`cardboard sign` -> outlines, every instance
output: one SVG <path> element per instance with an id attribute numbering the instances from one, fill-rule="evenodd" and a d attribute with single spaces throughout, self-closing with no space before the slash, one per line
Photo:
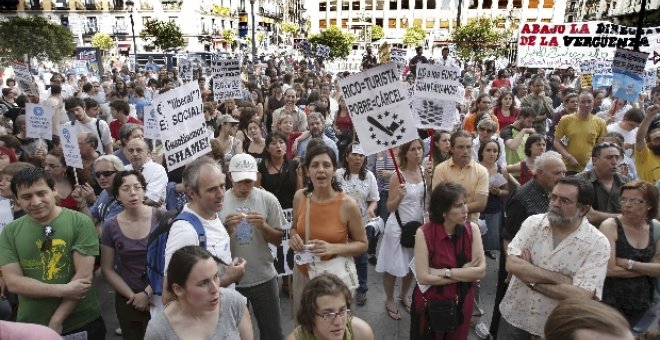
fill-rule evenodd
<path id="1" fill-rule="evenodd" d="M 61 139 L 60 140 L 66 164 L 68 166 L 75 168 L 83 169 L 83 164 L 80 152 L 78 141 L 77 133 L 77 129 L 69 124 L 63 124 L 59 126 L 60 135 Z"/>
<path id="2" fill-rule="evenodd" d="M 460 67 L 427 64 L 417 64 L 417 75 L 414 86 L 415 98 L 422 98 L 449 101 L 458 102 L 462 101 L 461 91 L 463 87 L 461 83 L 461 71 Z"/>
<path id="3" fill-rule="evenodd" d="M 391 61 L 392 62 L 399 65 L 404 66 L 407 64 L 407 51 L 403 49 L 392 49 L 390 53 L 391 59 L 390 57 Z"/>
<path id="4" fill-rule="evenodd" d="M 41 105 L 30 103 L 26 103 L 26 137 L 31 138 L 38 138 L 52 140 L 52 130 L 53 108 L 47 105 Z"/>
<path id="5" fill-rule="evenodd" d="M 268 245 L 274 258 L 274 266 L 277 272 L 278 276 L 285 276 L 293 274 L 294 262 L 294 250 L 289 248 L 290 231 L 292 220 L 293 209 L 283 209 L 283 214 L 284 222 L 282 226 L 282 231 L 283 231 L 281 244 L 277 247 L 269 243 Z"/>
<path id="6" fill-rule="evenodd" d="M 192 61 L 184 58 L 180 58 L 179 60 L 178 58 L 178 77 L 185 83 L 191 82 L 193 79 L 193 65 Z"/>
<path id="7" fill-rule="evenodd" d="M 203 104 L 199 87 L 196 82 L 192 82 L 159 95 L 152 103 L 156 108 L 160 118 L 158 125 L 163 142 L 163 146 L 167 168 L 171 171 L 187 164 L 211 151 L 208 131 L 203 112 Z"/>
<path id="8" fill-rule="evenodd" d="M 613 96 L 620 99 L 635 102 L 639 99 L 639 95 L 642 90 L 644 83 L 644 67 L 648 57 L 648 53 L 622 49 L 616 49 L 615 56 L 612 65 L 613 80 L 612 89 Z"/>
<path id="9" fill-rule="evenodd" d="M 241 88 L 242 89 L 240 59 L 229 59 L 223 60 L 219 59 L 214 61 L 213 72 L 213 86 L 214 100 L 220 102 L 229 99 L 242 98 Z"/>
<path id="10" fill-rule="evenodd" d="M 580 74 L 580 84 L 582 88 L 591 87 L 592 87 L 592 81 L 593 75 L 590 73 Z"/>
<path id="11" fill-rule="evenodd" d="M 408 92 L 401 80 L 395 63 L 387 63 L 350 76 L 339 81 L 339 85 L 346 101 L 351 118 L 364 150 L 367 155 L 373 154 L 405 143 L 418 138 L 414 120 L 410 109 Z"/>
<path id="12" fill-rule="evenodd" d="M 33 77 L 31 73 L 27 64 L 17 62 L 13 62 L 12 65 L 14 72 L 14 76 L 20 89 L 22 93 L 29 95 L 38 95 L 38 89 L 36 85 L 33 80 Z"/>
<path id="13" fill-rule="evenodd" d="M 159 123 L 162 118 L 162 114 L 158 113 L 155 105 L 149 105 L 144 108 L 144 117 L 143 115 L 144 123 L 144 137 L 150 139 L 157 140 L 161 140 L 161 131 L 159 127 Z M 162 104 L 160 107 L 162 108 Z"/>
<path id="14" fill-rule="evenodd" d="M 420 129 L 429 129 L 453 131 L 457 124 L 460 123 L 460 115 L 455 102 L 432 99 L 428 99 L 413 97 L 412 104 L 412 110 L 417 122 L 416 127 Z"/>
<path id="15" fill-rule="evenodd" d="M 330 47 L 327 46 L 322 44 L 317 44 L 316 47 L 316 56 L 319 58 L 328 58 L 330 55 L 331 50 Z"/>
<path id="16" fill-rule="evenodd" d="M 649 94 L 654 87 L 657 86 L 657 69 L 646 69 L 644 73 L 644 81 L 643 90 Z"/>
<path id="17" fill-rule="evenodd" d="M 615 52 L 614 58 L 612 62 L 612 70 L 622 71 L 626 71 L 636 75 L 643 76 L 646 63 L 649 54 L 645 52 L 640 52 L 632 50 L 622 49 L 617 49 Z"/>
<path id="18" fill-rule="evenodd" d="M 592 21 L 560 24 L 544 23 L 524 23 L 519 30 L 517 66 L 551 68 L 579 67 L 581 60 L 597 59 L 602 60 L 613 60 L 616 48 L 634 48 L 636 44 L 636 28 L 618 25 L 603 21 Z M 651 53 L 660 53 L 660 27 L 645 27 L 640 42 L 640 51 Z M 646 62 L 646 68 L 657 67 L 660 59 L 648 58 Z"/>

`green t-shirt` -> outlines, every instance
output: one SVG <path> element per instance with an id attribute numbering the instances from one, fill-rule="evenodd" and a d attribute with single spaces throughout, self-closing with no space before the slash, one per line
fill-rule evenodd
<path id="1" fill-rule="evenodd" d="M 19 263 L 25 276 L 49 284 L 67 284 L 75 274 L 73 259 L 73 250 L 84 255 L 95 256 L 99 254 L 99 242 L 97 233 L 93 223 L 88 217 L 80 213 L 63 208 L 61 213 L 51 222 L 54 232 L 51 250 L 43 252 L 39 251 L 43 241 L 43 227 L 26 215 L 6 225 L 0 236 L 0 266 L 12 263 Z M 53 314 L 61 302 L 61 298 L 31 298 L 19 295 L 17 321 L 40 324 L 47 326 Z M 63 323 L 63 334 L 77 329 L 97 319 L 100 315 L 100 306 L 93 285 L 86 295 Z"/>

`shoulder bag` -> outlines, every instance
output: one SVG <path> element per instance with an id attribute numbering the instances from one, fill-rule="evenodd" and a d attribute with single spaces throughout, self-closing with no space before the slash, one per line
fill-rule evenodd
<path id="1" fill-rule="evenodd" d="M 415 220 L 403 224 L 397 209 L 395 212 L 395 216 L 398 223 L 401 229 L 401 233 L 400 242 L 402 247 L 407 248 L 414 248 L 415 242 L 415 236 L 417 229 L 423 225 L 423 223 L 419 221 Z M 422 171 L 420 167 L 420 171 L 424 185 L 423 204 L 425 211 L 426 193 L 426 183 L 423 171 Z"/>
<path id="2" fill-rule="evenodd" d="M 425 311 L 427 319 L 428 330 L 432 332 L 454 332 L 462 324 L 464 320 L 462 312 L 465 297 L 469 288 L 469 284 L 464 282 L 459 282 L 457 285 L 457 295 L 455 299 L 451 300 L 427 300 L 424 293 L 422 297 L 425 304 Z M 457 268 L 462 268 L 466 262 L 465 247 L 463 232 L 464 225 L 457 225 L 457 230 L 453 241 L 456 253 Z M 457 249 L 457 242 L 460 240 L 462 246 L 460 254 Z M 429 259 L 432 259 L 432 250 L 430 250 Z M 441 285 L 435 289 L 442 289 Z"/>
<path id="3" fill-rule="evenodd" d="M 355 290 L 359 285 L 355 263 L 353 257 L 338 255 L 326 261 L 319 260 L 308 264 L 308 276 L 311 279 L 324 273 L 329 273 L 338 276 L 350 290 Z M 305 244 L 309 243 L 310 231 L 310 220 L 311 192 L 307 194 L 307 201 L 305 221 Z"/>

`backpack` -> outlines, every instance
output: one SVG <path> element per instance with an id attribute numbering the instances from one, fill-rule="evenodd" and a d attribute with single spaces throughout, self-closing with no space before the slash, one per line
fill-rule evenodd
<path id="1" fill-rule="evenodd" d="M 172 224 L 176 221 L 182 220 L 191 224 L 194 228 L 198 235 L 199 246 L 206 248 L 206 236 L 202 223 L 198 217 L 192 213 L 179 210 L 166 212 L 161 218 L 158 227 L 150 233 L 148 240 L 147 251 L 147 264 L 145 274 L 146 279 L 152 288 L 154 295 L 162 295 L 162 291 L 165 271 L 165 250 L 167 241 Z"/>

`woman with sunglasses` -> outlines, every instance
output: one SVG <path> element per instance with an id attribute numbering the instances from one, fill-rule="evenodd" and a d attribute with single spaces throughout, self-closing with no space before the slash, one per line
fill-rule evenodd
<path id="1" fill-rule="evenodd" d="M 124 166 L 122 162 L 117 156 L 111 155 L 103 155 L 95 160 L 92 171 L 97 183 L 102 190 L 91 208 L 85 208 L 80 211 L 89 216 L 95 223 L 100 236 L 102 232 L 101 227 L 105 221 L 113 218 L 123 210 L 123 206 L 118 202 L 112 190 L 112 184 L 116 173 L 124 170 Z"/>
<path id="2" fill-rule="evenodd" d="M 476 134 L 477 130 L 477 126 L 480 121 L 487 118 L 492 120 L 499 124 L 497 118 L 491 111 L 492 102 L 492 98 L 487 94 L 483 93 L 478 96 L 474 103 L 470 113 L 465 117 L 463 124 L 463 130 Z"/>
<path id="3" fill-rule="evenodd" d="M 365 321 L 352 315 L 351 309 L 352 297 L 350 290 L 338 277 L 332 274 L 322 274 L 309 281 L 302 293 L 302 297 L 296 318 L 298 325 L 286 338 L 286 340 L 319 340 L 323 339 L 366 340 L 374 339 L 373 330 Z"/>
<path id="4" fill-rule="evenodd" d="M 101 269 L 106 280 L 115 291 L 115 310 L 124 339 L 143 340 L 150 318 L 150 298 L 153 291 L 143 278 L 143 273 L 147 263 L 147 248 L 149 234 L 159 225 L 160 215 L 159 209 L 143 204 L 146 182 L 141 173 L 134 170 L 116 172 L 112 185 L 112 193 L 125 209 L 114 217 L 104 222 L 101 240 L 102 247 L 101 254 Z M 115 261 L 118 256 L 119 262 Z"/>

